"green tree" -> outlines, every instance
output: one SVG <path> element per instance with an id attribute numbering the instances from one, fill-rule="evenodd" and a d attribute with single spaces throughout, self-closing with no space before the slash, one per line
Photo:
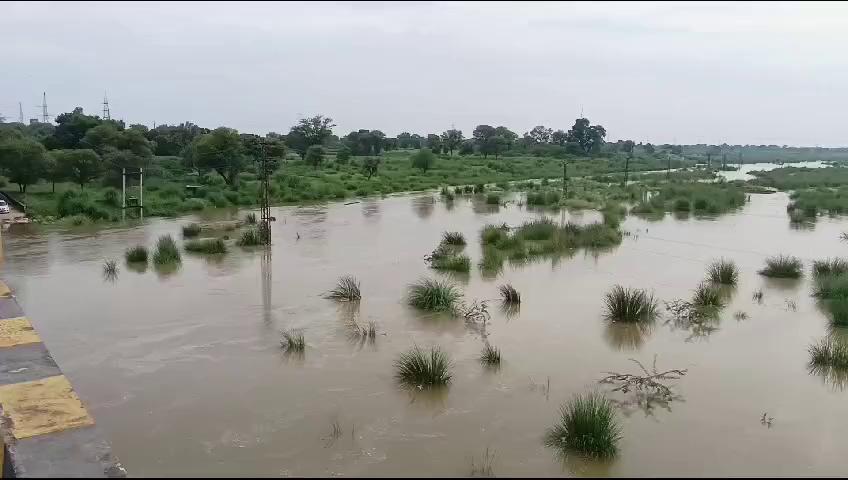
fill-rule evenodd
<path id="1" fill-rule="evenodd" d="M 363 169 L 369 180 L 372 176 L 376 174 L 380 165 L 381 161 L 380 157 L 369 157 L 364 159 L 363 164 Z"/>
<path id="2" fill-rule="evenodd" d="M 216 171 L 230 187 L 237 186 L 238 174 L 244 169 L 244 148 L 238 133 L 236 130 L 223 127 L 219 127 L 208 134 L 202 135 L 193 142 L 191 156 L 197 168 Z"/>
<path id="3" fill-rule="evenodd" d="M 557 145 L 561 146 L 565 146 L 567 139 L 567 133 L 560 129 L 558 129 L 551 134 L 551 142 Z"/>
<path id="4" fill-rule="evenodd" d="M 441 134 L 441 140 L 443 147 L 447 148 L 450 155 L 453 156 L 453 151 L 459 149 L 464 139 L 463 135 L 461 130 L 451 129 L 446 131 Z"/>
<path id="5" fill-rule="evenodd" d="M 437 153 L 441 151 L 441 139 L 439 135 L 433 134 L 428 134 L 426 140 L 426 147 L 432 151 Z"/>
<path id="6" fill-rule="evenodd" d="M 309 164 L 313 165 L 313 167 L 317 169 L 324 160 L 325 151 L 323 147 L 319 145 L 313 145 L 308 148 L 305 158 L 305 161 Z"/>
<path id="7" fill-rule="evenodd" d="M 471 140 L 466 140 L 461 143 L 459 151 L 459 155 L 470 155 L 474 153 L 474 142 Z"/>
<path id="8" fill-rule="evenodd" d="M 543 144 L 550 143 L 553 132 L 551 128 L 547 128 L 541 125 L 533 128 L 528 134 L 534 143 Z"/>
<path id="9" fill-rule="evenodd" d="M 605 129 L 599 125 L 591 125 L 588 119 L 584 118 L 580 118 L 575 121 L 574 125 L 567 133 L 567 141 L 576 143 L 582 151 L 586 155 L 599 150 L 604 141 L 606 133 Z"/>
<path id="10" fill-rule="evenodd" d="M 292 127 L 289 134 L 286 139 L 288 145 L 299 153 L 303 159 L 309 147 L 316 145 L 322 145 L 332 134 L 332 128 L 336 126 L 331 118 L 318 115 L 312 117 L 300 119 L 296 125 Z"/>
<path id="11" fill-rule="evenodd" d="M 92 149 L 67 149 L 54 151 L 58 171 L 61 172 L 62 177 L 66 178 L 79 185 L 81 189 L 89 182 L 99 177 L 106 170 L 106 161 Z"/>
<path id="12" fill-rule="evenodd" d="M 56 155 L 57 151 L 48 152 L 45 162 L 45 169 L 44 178 L 51 182 L 52 189 L 52 193 L 55 193 L 55 183 L 64 180 L 65 174 L 60 163 L 59 163 Z"/>
<path id="13" fill-rule="evenodd" d="M 347 164 L 351 156 L 351 150 L 347 146 L 343 146 L 336 152 L 336 162 L 340 164 Z"/>
<path id="14" fill-rule="evenodd" d="M 644 145 L 644 149 L 647 154 L 654 154 L 655 152 L 655 147 L 650 143 L 648 143 Z"/>
<path id="15" fill-rule="evenodd" d="M 28 185 L 36 183 L 38 179 L 43 177 L 45 173 L 47 160 L 47 152 L 42 144 L 30 138 L 7 138 L 0 143 L 0 166 L 11 182 L 18 184 L 20 193 L 25 193 Z"/>
<path id="16" fill-rule="evenodd" d="M 491 140 L 496 134 L 496 130 L 494 127 L 487 125 L 478 125 L 473 132 L 473 138 L 478 147 L 478 150 L 483 154 L 485 159 L 492 151 L 493 145 Z"/>
<path id="17" fill-rule="evenodd" d="M 627 156 L 632 158 L 635 145 L 635 142 L 631 140 L 625 140 L 622 144 L 622 150 L 629 155 Z"/>
<path id="18" fill-rule="evenodd" d="M 420 168 L 424 172 L 431 168 L 435 163 L 436 159 L 436 155 L 430 150 L 425 148 L 420 150 L 411 156 L 412 166 L 416 168 Z"/>
<path id="19" fill-rule="evenodd" d="M 77 107 L 71 112 L 58 115 L 55 120 L 57 125 L 52 135 L 45 140 L 45 146 L 50 149 L 77 148 L 80 142 L 84 137 L 87 131 L 103 123 L 98 117 L 84 114 L 82 107 Z"/>

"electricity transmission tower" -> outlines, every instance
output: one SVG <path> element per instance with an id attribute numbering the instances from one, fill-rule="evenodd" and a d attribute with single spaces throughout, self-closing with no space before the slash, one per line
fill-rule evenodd
<path id="1" fill-rule="evenodd" d="M 260 237 L 263 244 L 271 246 L 271 235 L 270 222 L 276 219 L 270 215 L 270 202 L 269 179 L 271 166 L 269 165 L 265 149 L 265 144 L 264 139 L 261 143 L 261 167 L 262 171 L 261 188 L 261 197 L 260 201 L 261 209 Z"/>
<path id="2" fill-rule="evenodd" d="M 23 103 L 19 102 L 19 123 L 23 124 L 24 122 L 24 116 L 22 108 L 22 104 Z"/>
<path id="3" fill-rule="evenodd" d="M 103 111 L 103 117 L 101 117 L 105 120 L 111 120 L 108 98 L 105 91 L 104 90 Z"/>
<path id="4" fill-rule="evenodd" d="M 41 106 L 42 110 L 42 122 L 44 123 L 48 123 L 49 116 L 48 113 L 48 109 L 46 101 L 46 92 L 43 92 L 43 101 Z"/>

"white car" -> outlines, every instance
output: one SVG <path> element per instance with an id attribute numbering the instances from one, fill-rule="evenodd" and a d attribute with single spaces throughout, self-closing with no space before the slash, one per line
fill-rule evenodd
<path id="1" fill-rule="evenodd" d="M 10 213 L 11 211 L 10 207 L 5 200 L 0 200 L 0 214 Z"/>

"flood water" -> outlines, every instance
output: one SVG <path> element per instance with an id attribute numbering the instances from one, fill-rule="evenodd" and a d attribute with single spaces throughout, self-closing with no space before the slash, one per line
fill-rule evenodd
<path id="1" fill-rule="evenodd" d="M 769 171 L 774 169 L 787 167 L 806 168 L 823 168 L 831 166 L 823 161 L 809 161 L 807 162 L 801 162 L 781 164 L 771 163 L 753 163 L 738 165 L 733 165 L 739 168 L 735 171 L 718 171 L 717 174 L 729 181 L 738 180 L 748 181 L 756 178 L 749 172 L 758 171 Z"/>
<path id="2" fill-rule="evenodd" d="M 91 232 L 14 230 L 3 233 L 4 260 L 1 277 L 10 284 L 54 356 L 112 442 L 114 452 L 133 476 L 225 476 L 232 475 L 461 476 L 470 474 L 472 459 L 478 466 L 487 448 L 494 454 L 493 473 L 500 476 L 844 475 L 848 419 L 845 415 L 847 392 L 807 370 L 807 345 L 829 332 L 827 319 L 810 296 L 809 272 L 801 281 L 773 281 L 756 275 L 766 255 L 785 253 L 809 260 L 847 253 L 838 236 L 848 223 L 827 217 L 804 229 L 792 228 L 785 212 L 787 196 L 755 194 L 742 211 L 714 218 L 674 218 L 651 222 L 630 216 L 621 227 L 630 233 L 618 247 L 605 252 L 579 251 L 569 258 L 506 266 L 498 279 L 483 278 L 475 267 L 467 278 L 453 277 L 468 299 L 497 299 L 497 286 L 510 281 L 523 295 L 520 313 L 509 317 L 493 304 L 487 339 L 502 351 L 503 365 L 497 372 L 480 366 L 481 334 L 460 320 L 418 313 L 403 302 L 406 286 L 422 276 L 437 276 L 421 258 L 436 246 L 444 230 L 459 230 L 470 240 L 466 250 L 475 265 L 481 257 L 478 232 L 485 223 L 517 224 L 543 214 L 515 206 L 489 208 L 477 200 L 458 198 L 451 206 L 430 195 L 399 196 L 353 204 L 274 209 L 272 254 L 235 248 L 220 261 L 184 254 L 182 268 L 168 275 L 130 271 L 122 262 L 123 249 L 140 242 L 152 247 L 159 234 L 170 233 L 180 239 L 180 226 L 195 218 L 153 219 L 144 225 Z M 642 409 L 631 394 L 607 393 L 622 405 L 618 413 L 623 433 L 617 458 L 607 463 L 561 458 L 543 445 L 544 431 L 556 421 L 560 404 L 576 393 L 610 389 L 597 383 L 609 371 L 639 373 L 629 357 L 650 365 L 656 354 L 658 369 L 689 369 L 673 386 L 679 397 L 665 408 Z M 648 330 L 613 329 L 602 318 L 603 294 L 614 284 L 652 289 L 660 299 L 689 298 L 710 260 L 722 256 L 735 260 L 741 269 L 739 285 L 713 331 L 693 331 L 658 322 Z M 440 345 L 453 358 L 453 384 L 439 396 L 401 390 L 393 380 L 393 360 L 413 345 Z M 321 297 L 345 273 L 361 280 L 363 300 L 355 311 Z M 281 330 L 302 328 L 308 345 L 303 357 L 285 356 L 279 344 Z M 353 314 L 361 323 L 376 321 L 379 334 L 373 344 L 350 341 L 347 324 Z M 121 259 L 117 281 L 104 280 L 101 267 L 105 258 Z M 594 211 L 572 216 L 556 212 L 555 220 L 597 221 Z M 765 293 L 761 305 L 752 299 L 752 291 Z M 771 426 L 760 423 L 764 413 L 773 419 Z M 736 311 L 746 311 L 748 319 L 734 319 Z M 335 421 L 342 434 L 331 435 Z"/>

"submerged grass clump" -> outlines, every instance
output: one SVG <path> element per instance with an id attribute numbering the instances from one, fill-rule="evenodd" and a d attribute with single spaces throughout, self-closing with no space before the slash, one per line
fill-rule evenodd
<path id="1" fill-rule="evenodd" d="M 610 292 L 606 293 L 605 297 L 606 317 L 610 320 L 618 322 L 646 322 L 652 320 L 656 317 L 657 303 L 653 295 L 647 293 L 644 289 L 626 288 L 616 284 Z"/>
<path id="2" fill-rule="evenodd" d="M 402 384 L 408 386 L 431 387 L 445 386 L 450 383 L 451 377 L 449 356 L 436 346 L 431 347 L 429 351 L 422 350 L 417 345 L 410 350 L 401 354 L 395 364 L 397 380 Z"/>
<path id="3" fill-rule="evenodd" d="M 738 278 L 738 268 L 734 262 L 722 258 L 711 263 L 707 270 L 707 276 L 710 281 L 717 284 L 732 285 L 736 285 Z"/>
<path id="4" fill-rule="evenodd" d="M 420 309 L 434 311 L 455 311 L 462 296 L 461 291 L 453 285 L 447 282 L 424 278 L 409 287 L 408 300 L 409 304 Z"/>
<path id="5" fill-rule="evenodd" d="M 786 278 L 801 278 L 803 271 L 803 263 L 798 257 L 780 255 L 767 258 L 765 268 L 761 269 L 758 273 L 767 277 Z"/>
<path id="6" fill-rule="evenodd" d="M 443 243 L 448 245 L 461 246 L 467 245 L 465 239 L 461 232 L 444 232 L 442 242 Z"/>
<path id="7" fill-rule="evenodd" d="M 257 218 L 255 212 L 251 212 L 246 214 L 245 219 L 245 223 L 248 224 L 256 224 L 257 222 Z"/>
<path id="8" fill-rule="evenodd" d="M 520 293 L 510 284 L 506 284 L 499 287 L 499 291 L 504 303 L 513 304 L 517 304 L 521 302 Z"/>
<path id="9" fill-rule="evenodd" d="M 186 251 L 195 253 L 210 254 L 224 254 L 228 251 L 226 245 L 222 239 L 217 238 L 215 239 L 203 239 L 186 241 L 184 245 Z"/>
<path id="10" fill-rule="evenodd" d="M 201 226 L 196 223 L 190 223 L 190 224 L 182 226 L 182 231 L 183 237 L 188 238 L 195 237 L 199 235 L 201 231 Z"/>
<path id="11" fill-rule="evenodd" d="M 148 251 L 146 247 L 141 245 L 138 245 L 125 251 L 125 258 L 128 263 L 146 263 L 148 259 Z"/>
<path id="12" fill-rule="evenodd" d="M 114 277 L 117 275 L 118 271 L 117 261 L 113 260 L 105 260 L 103 267 L 103 272 L 105 276 L 110 277 Z"/>
<path id="13" fill-rule="evenodd" d="M 844 259 L 836 257 L 831 259 L 819 260 L 813 261 L 812 270 L 814 277 L 818 277 L 828 275 L 838 275 L 848 273 L 848 262 Z"/>
<path id="14" fill-rule="evenodd" d="M 471 267 L 471 259 L 466 255 L 449 255 L 436 258 L 431 262 L 431 267 L 438 270 L 444 270 L 460 272 L 469 272 Z"/>
<path id="15" fill-rule="evenodd" d="M 617 454 L 617 444 L 621 437 L 620 428 L 616 420 L 614 407 L 612 403 L 599 393 L 590 393 L 585 395 L 577 395 L 561 406 L 561 414 L 558 423 L 547 431 L 545 438 L 545 444 L 550 447 L 557 448 L 565 452 L 574 453 L 596 458 L 611 458 Z"/>
<path id="16" fill-rule="evenodd" d="M 499 366 L 501 362 L 501 355 L 500 350 L 495 347 L 493 347 L 488 343 L 486 343 L 482 352 L 480 356 L 480 360 L 484 365 L 494 367 Z"/>
<path id="17" fill-rule="evenodd" d="M 718 309 L 723 307 L 724 303 L 721 291 L 719 287 L 713 284 L 703 282 L 697 286 L 694 292 L 692 303 L 699 308 L 714 308 Z"/>
<path id="18" fill-rule="evenodd" d="M 848 344 L 829 336 L 822 339 L 817 343 L 810 346 L 808 349 L 810 356 L 810 362 L 811 366 L 835 368 L 836 369 L 848 369 Z"/>
<path id="19" fill-rule="evenodd" d="M 834 300 L 834 299 L 843 300 L 848 300 L 848 274 L 829 274 L 818 276 L 814 282 L 813 291 L 813 296 L 823 299 Z"/>
<path id="20" fill-rule="evenodd" d="M 330 299 L 344 301 L 357 301 L 361 299 L 360 285 L 356 278 L 350 275 L 346 275 L 339 278 L 336 287 L 329 291 L 326 297 Z"/>
<path id="21" fill-rule="evenodd" d="M 155 252 L 153 256 L 153 262 L 157 265 L 164 265 L 180 263 L 181 261 L 181 255 L 176 243 L 171 235 L 163 235 L 158 239 Z"/>
<path id="22" fill-rule="evenodd" d="M 304 352 L 306 344 L 304 336 L 302 332 L 293 330 L 289 330 L 281 333 L 282 339 L 280 345 L 290 352 Z"/>
<path id="23" fill-rule="evenodd" d="M 495 245 L 500 243 L 508 237 L 508 229 L 503 227 L 504 226 L 488 225 L 484 226 L 481 232 L 481 242 L 485 245 Z"/>
<path id="24" fill-rule="evenodd" d="M 259 229 L 255 228 L 250 228 L 244 231 L 243 231 L 241 236 L 237 242 L 238 246 L 256 246 L 262 244 L 261 237 Z"/>

